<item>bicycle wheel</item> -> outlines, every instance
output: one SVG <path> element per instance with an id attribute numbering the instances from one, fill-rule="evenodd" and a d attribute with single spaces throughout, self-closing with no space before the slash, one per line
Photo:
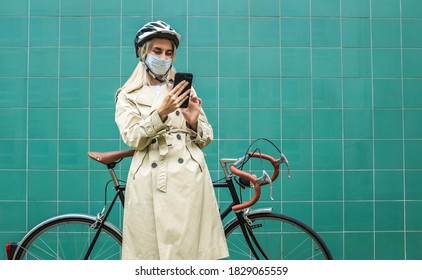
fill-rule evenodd
<path id="1" fill-rule="evenodd" d="M 261 253 L 255 243 L 254 248 L 258 255 L 256 258 L 250 249 L 242 232 L 239 221 L 237 219 L 227 225 L 225 232 L 230 255 L 228 259 L 241 260 L 263 259 L 280 260 L 315 260 L 332 259 L 331 253 L 322 239 L 313 229 L 301 222 L 293 218 L 281 214 L 267 213 L 256 213 L 247 216 L 251 222 L 251 225 L 247 225 L 248 236 L 252 243 L 251 232 L 262 249 Z"/>
<path id="2" fill-rule="evenodd" d="M 14 257 L 15 260 L 83 260 L 88 249 L 97 230 L 90 227 L 95 223 L 96 218 L 88 215 L 70 214 L 55 217 L 45 221 L 34 228 L 25 236 L 19 244 Z M 89 258 L 91 260 L 108 260 L 121 259 L 121 248 L 122 236 L 119 230 L 110 224 L 105 222 L 98 239 Z"/>

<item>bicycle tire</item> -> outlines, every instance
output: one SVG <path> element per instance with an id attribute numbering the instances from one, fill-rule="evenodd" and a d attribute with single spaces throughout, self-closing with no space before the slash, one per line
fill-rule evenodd
<path id="1" fill-rule="evenodd" d="M 256 246 L 254 247 L 258 253 L 258 257 L 254 256 L 250 249 L 242 232 L 239 220 L 235 219 L 230 222 L 225 228 L 225 232 L 229 251 L 229 259 L 238 260 L 268 259 L 275 260 L 331 260 L 332 256 L 327 246 L 321 237 L 311 228 L 302 222 L 291 217 L 282 214 L 270 213 L 257 213 L 246 215 L 252 223 L 252 225 L 247 226 L 253 233 L 266 256 L 259 252 Z M 250 233 L 248 235 L 250 239 Z"/>
<path id="2" fill-rule="evenodd" d="M 54 217 L 41 223 L 28 232 L 18 245 L 14 257 L 15 260 L 83 260 L 97 229 L 92 229 L 90 226 L 96 222 L 96 217 L 82 214 L 68 214 Z M 121 259 L 121 251 L 122 235 L 120 231 L 108 222 L 105 222 L 101 230 L 101 233 L 90 255 L 89 260 L 108 260 Z"/>

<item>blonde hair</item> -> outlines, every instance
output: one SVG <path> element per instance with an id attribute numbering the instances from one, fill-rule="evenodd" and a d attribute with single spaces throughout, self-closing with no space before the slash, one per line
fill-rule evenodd
<path id="1" fill-rule="evenodd" d="M 141 88 L 144 86 L 150 86 L 150 82 L 151 76 L 148 72 L 144 62 L 148 53 L 151 51 L 153 44 L 154 39 L 148 41 L 139 48 L 138 48 L 137 52 L 140 58 L 138 63 L 131 75 L 125 83 L 117 90 L 115 95 L 116 101 L 119 94 L 123 89 L 129 93 L 136 90 Z M 173 80 L 176 71 L 173 65 L 170 70 L 165 79 L 166 83 Z M 176 47 L 172 41 L 173 49 L 173 55 L 172 59 L 174 64 L 176 57 Z"/>

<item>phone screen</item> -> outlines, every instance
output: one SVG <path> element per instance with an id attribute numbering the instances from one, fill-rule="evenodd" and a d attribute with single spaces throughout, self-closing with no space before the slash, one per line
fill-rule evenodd
<path id="1" fill-rule="evenodd" d="M 182 94 L 191 88 L 193 78 L 193 74 L 191 73 L 183 73 L 179 72 L 175 74 L 174 88 L 178 84 L 184 80 L 188 81 L 189 83 L 189 85 L 185 87 L 181 93 L 179 94 Z M 188 98 L 181 104 L 180 108 L 187 108 L 189 104 L 189 100 L 190 98 L 188 94 Z"/>

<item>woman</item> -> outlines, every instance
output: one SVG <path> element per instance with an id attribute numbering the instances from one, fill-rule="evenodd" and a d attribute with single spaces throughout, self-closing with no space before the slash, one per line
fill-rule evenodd
<path id="1" fill-rule="evenodd" d="M 124 143 L 136 150 L 129 170 L 124 213 L 122 255 L 122 259 L 220 259 L 228 256 L 227 246 L 209 171 L 201 149 L 207 146 L 213 139 L 213 131 L 201 107 L 202 102 L 193 88 L 180 95 L 187 82 L 181 83 L 173 88 L 172 83 L 175 71 L 173 64 L 180 41 L 180 35 L 164 21 L 149 22 L 139 30 L 135 37 L 135 51 L 140 60 L 131 77 L 116 93 L 116 110 L 115 119 Z M 178 108 L 190 92 L 189 108 L 183 109 Z"/>

